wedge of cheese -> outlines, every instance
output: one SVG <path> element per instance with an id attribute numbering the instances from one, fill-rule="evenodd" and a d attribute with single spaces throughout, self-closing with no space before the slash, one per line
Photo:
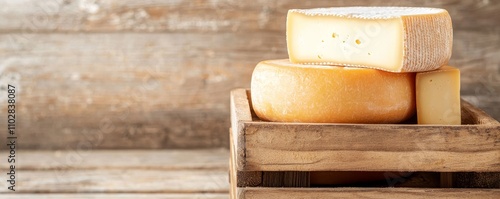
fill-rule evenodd
<path id="1" fill-rule="evenodd" d="M 459 69 L 449 66 L 443 66 L 437 70 L 421 73 L 417 73 L 416 78 L 416 94 L 417 116 L 418 124 L 436 124 L 461 125 L 460 87 L 460 73 Z"/>
<path id="2" fill-rule="evenodd" d="M 448 63 L 452 53 L 452 43 L 453 39 L 452 22 L 447 10 L 434 8 L 388 7 L 335 7 L 333 8 L 299 9 L 289 10 L 287 18 L 287 43 L 290 60 L 294 63 L 336 65 L 372 68 L 393 72 L 413 72 L 434 70 Z"/>
<path id="3" fill-rule="evenodd" d="M 415 73 L 392 73 L 373 69 L 333 66 L 293 64 L 287 59 L 282 60 L 273 60 L 260 62 L 253 71 L 251 82 L 251 99 L 253 108 L 257 116 L 261 119 L 269 121 L 284 122 L 346 123 L 400 123 L 415 114 Z"/>

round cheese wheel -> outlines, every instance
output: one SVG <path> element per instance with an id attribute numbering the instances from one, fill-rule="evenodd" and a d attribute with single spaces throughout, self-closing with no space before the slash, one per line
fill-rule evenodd
<path id="1" fill-rule="evenodd" d="M 281 122 L 341 123 L 398 123 L 408 119 L 415 113 L 415 73 L 393 73 L 372 69 L 331 66 L 293 64 L 287 59 L 282 60 L 272 60 L 260 62 L 253 71 L 251 83 L 251 98 L 253 109 L 258 117 L 263 120 Z"/>

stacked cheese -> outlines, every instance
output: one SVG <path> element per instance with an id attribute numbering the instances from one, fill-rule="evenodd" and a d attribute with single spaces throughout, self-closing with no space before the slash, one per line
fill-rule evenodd
<path id="1" fill-rule="evenodd" d="M 252 76 L 251 88 L 253 109 L 259 118 L 269 121 L 286 122 L 371 123 L 399 123 L 411 117 L 417 112 L 419 124 L 460 124 L 459 70 L 447 65 L 451 55 L 453 41 L 451 18 L 446 10 L 433 8 L 379 7 L 339 7 L 335 8 L 300 9 L 290 10 L 287 17 L 287 42 L 289 59 L 263 61 L 257 65 Z"/>

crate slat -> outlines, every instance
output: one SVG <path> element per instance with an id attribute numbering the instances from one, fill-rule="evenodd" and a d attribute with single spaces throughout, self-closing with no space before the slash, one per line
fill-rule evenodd
<path id="1" fill-rule="evenodd" d="M 153 198 L 206 198 L 212 196 L 216 198 L 226 198 L 230 188 L 227 177 L 228 167 L 227 163 L 228 151 L 223 149 L 175 150 L 64 150 L 60 151 L 28 150 L 19 150 L 16 154 L 16 193 L 6 189 L 10 184 L 4 178 L 0 182 L 0 199 L 33 198 L 144 198 L 148 197 Z M 8 172 L 8 165 L 1 163 L 0 170 Z M 1 151 L 0 156 L 7 157 L 9 151 Z"/>
<path id="2" fill-rule="evenodd" d="M 500 195 L 500 189 L 434 189 L 412 188 L 269 188 L 259 187 L 257 188 L 238 188 L 237 198 L 244 199 L 265 199 L 269 198 L 278 199 L 293 199 L 297 198 L 304 199 L 312 198 L 310 199 L 349 198 L 391 198 L 420 199 L 424 198 L 441 199 L 457 198 L 478 199 L 497 199 Z"/>
<path id="3" fill-rule="evenodd" d="M 432 171 L 447 172 L 470 171 L 485 172 L 490 171 L 500 171 L 500 145 L 498 145 L 500 127 L 478 126 L 426 126 L 360 125 L 322 125 L 304 124 L 284 125 L 272 123 L 267 124 L 255 123 L 245 123 L 245 129 L 244 148 L 245 160 L 240 170 L 279 171 L 321 171 L 325 170 L 340 171 Z"/>
<path id="4" fill-rule="evenodd" d="M 192 198 L 201 199 L 227 199 L 227 193 L 184 193 L 186 194 L 178 193 L 167 194 L 159 193 L 99 193 L 95 193 L 91 194 L 87 193 L 74 193 L 58 194 L 35 193 L 31 194 L 1 194 L 0 198 L 15 199 L 69 199 L 67 198 L 74 199 L 194 199 Z"/>
<path id="5" fill-rule="evenodd" d="M 252 121 L 252 116 L 250 111 L 251 107 L 249 101 L 251 101 L 247 97 L 246 90 L 242 89 L 237 89 L 232 91 L 231 92 L 230 104 L 231 122 L 231 129 L 235 129 L 232 132 L 234 133 L 231 138 L 235 146 L 235 158 L 236 156 L 235 164 L 237 168 L 243 167 L 243 162 L 239 162 L 244 159 L 237 157 L 245 157 L 244 151 L 242 147 L 244 144 L 243 140 L 237 138 L 243 137 L 243 127 L 244 123 Z"/>
<path id="6" fill-rule="evenodd" d="M 468 125 L 423 125 L 401 124 L 363 124 L 303 123 L 288 123 L 266 122 L 251 118 L 252 112 L 247 91 L 243 89 L 238 89 L 231 92 L 232 124 L 233 134 L 236 150 L 236 166 L 238 171 L 413 171 L 458 172 L 464 171 L 475 172 L 500 172 L 500 126 L 498 122 L 466 102 L 462 102 L 463 121 Z"/>

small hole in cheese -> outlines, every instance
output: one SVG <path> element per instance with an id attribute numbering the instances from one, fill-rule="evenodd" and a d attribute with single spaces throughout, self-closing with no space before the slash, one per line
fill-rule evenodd
<path id="1" fill-rule="evenodd" d="M 337 36 L 337 34 L 336 33 L 332 33 L 332 38 L 336 38 Z"/>
<path id="2" fill-rule="evenodd" d="M 355 43 L 359 45 L 360 43 L 361 45 L 361 41 L 358 39 L 357 38 L 355 42 L 357 42 Z"/>

